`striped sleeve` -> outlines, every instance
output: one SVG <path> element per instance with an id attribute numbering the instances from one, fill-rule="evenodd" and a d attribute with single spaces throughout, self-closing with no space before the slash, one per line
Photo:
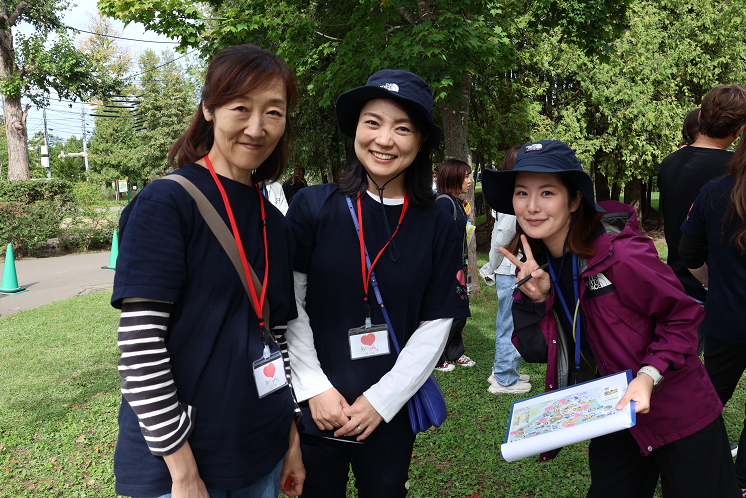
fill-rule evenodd
<path id="1" fill-rule="evenodd" d="M 118 346 L 121 352 L 118 362 L 118 369 L 122 379 L 121 392 L 138 417 L 140 428 L 151 453 L 157 456 L 164 456 L 175 452 L 187 439 L 193 428 L 196 409 L 178 401 L 176 388 L 171 370 L 169 353 L 165 345 L 165 341 L 171 310 L 174 304 L 164 302 L 135 298 L 128 298 L 123 301 L 118 336 Z"/>
<path id="2" fill-rule="evenodd" d="M 289 357 L 287 340 L 285 337 L 285 333 L 288 327 L 284 325 L 282 326 L 277 326 L 271 330 L 280 349 L 283 361 L 286 376 L 294 404 L 294 419 L 297 424 L 302 418 L 302 413 L 299 406 L 293 389 L 292 380 L 292 376 Z"/>

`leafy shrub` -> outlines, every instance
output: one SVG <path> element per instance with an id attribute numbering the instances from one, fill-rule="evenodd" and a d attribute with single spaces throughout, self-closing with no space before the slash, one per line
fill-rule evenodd
<path id="1" fill-rule="evenodd" d="M 101 187 L 98 185 L 88 182 L 76 182 L 73 187 L 76 204 L 80 206 L 90 206 L 103 203 L 104 199 Z"/>
<path id="2" fill-rule="evenodd" d="M 119 212 L 100 211 L 90 208 L 82 208 L 68 213 L 64 220 L 61 235 L 63 246 L 67 249 L 74 251 L 83 251 L 110 248 L 113 232 L 118 229 Z"/>
<path id="3" fill-rule="evenodd" d="M 47 239 L 58 236 L 64 212 L 59 202 L 55 200 L 41 200 L 29 204 L 21 202 L 0 202 L 0 243 L 3 247 L 9 243 L 13 244 L 15 252 L 20 256 L 23 251 L 27 254 L 35 247 L 46 245 Z"/>
<path id="4" fill-rule="evenodd" d="M 73 189 L 73 184 L 66 180 L 51 179 L 47 180 L 25 180 L 0 182 L 0 201 L 15 202 L 26 204 L 31 204 L 38 201 L 49 201 L 56 199 L 63 205 L 73 202 L 74 198 Z"/>

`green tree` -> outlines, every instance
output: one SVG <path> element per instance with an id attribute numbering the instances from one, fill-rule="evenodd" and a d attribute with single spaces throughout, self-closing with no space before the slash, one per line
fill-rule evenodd
<path id="1" fill-rule="evenodd" d="M 7 131 L 9 180 L 29 179 L 29 162 L 27 144 L 26 116 L 30 105 L 23 109 L 21 105 L 21 96 L 28 97 L 36 106 L 43 106 L 47 102 L 50 88 L 55 90 L 60 98 L 71 99 L 84 98 L 97 94 L 104 94 L 117 88 L 119 82 L 115 77 L 96 65 L 73 45 L 72 39 L 62 24 L 60 16 L 69 4 L 64 0 L 27 0 L 17 1 L 0 0 L 0 90 Z M 36 30 L 31 36 L 14 35 L 12 29 L 23 21 L 32 24 Z M 46 43 L 51 40 L 51 47 Z"/>
<path id="2" fill-rule="evenodd" d="M 144 121 L 136 135 L 137 145 L 133 152 L 134 162 L 132 176 L 145 179 L 164 175 L 170 168 L 167 161 L 167 152 L 171 145 L 187 128 L 197 107 L 199 87 L 192 78 L 194 71 L 177 64 L 173 52 L 165 51 L 160 56 L 148 49 L 140 58 L 139 63 L 141 77 L 137 88 L 141 102 L 137 105 L 138 119 Z"/>

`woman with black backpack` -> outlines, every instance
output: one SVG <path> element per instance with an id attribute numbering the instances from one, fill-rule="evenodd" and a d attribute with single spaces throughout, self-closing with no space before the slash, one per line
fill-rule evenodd
<path id="1" fill-rule="evenodd" d="M 465 278 L 468 278 L 467 253 L 467 231 L 468 217 L 471 212 L 471 207 L 465 199 L 461 199 L 460 195 L 467 193 L 471 185 L 472 170 L 467 163 L 456 159 L 447 159 L 442 163 L 438 172 L 436 181 L 438 193 L 436 204 L 444 208 L 452 217 L 455 223 L 462 241 L 462 260 Z M 462 332 L 465 326 L 467 318 L 462 317 L 454 319 L 444 351 L 435 369 L 441 372 L 450 372 L 458 365 L 464 367 L 474 367 L 475 361 L 465 355 Z"/>

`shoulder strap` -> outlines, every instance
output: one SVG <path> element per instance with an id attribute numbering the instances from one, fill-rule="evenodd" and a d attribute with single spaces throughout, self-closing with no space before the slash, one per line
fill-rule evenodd
<path id="1" fill-rule="evenodd" d="M 458 212 L 456 204 L 452 197 L 447 194 L 443 193 L 441 193 L 436 197 L 436 201 L 442 198 L 446 198 L 447 199 L 452 203 L 453 207 L 453 219 L 456 220 L 457 218 Z"/>
<path id="2" fill-rule="evenodd" d="M 180 184 L 194 199 L 200 213 L 211 230 L 229 257 L 236 270 L 248 296 L 250 296 L 248 285 L 236 244 L 235 239 L 224 221 L 211 203 L 198 188 L 188 179 L 180 175 L 169 175 L 161 178 L 174 181 Z M 249 262 L 248 267 L 253 283 L 256 289 L 260 289 L 262 285 Z M 267 324 L 270 324 L 270 318 L 269 313 L 270 309 L 268 301 L 265 297 L 262 315 Z M 254 305 L 251 299 L 249 299 L 253 309 Z"/>

